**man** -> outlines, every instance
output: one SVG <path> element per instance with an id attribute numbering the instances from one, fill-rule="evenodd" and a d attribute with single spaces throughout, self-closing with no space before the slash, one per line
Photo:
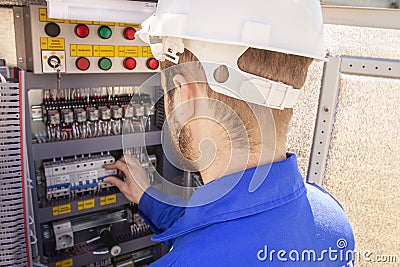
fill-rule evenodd
<path id="1" fill-rule="evenodd" d="M 140 35 L 152 48 L 152 52 L 162 63 L 162 85 L 165 90 L 166 113 L 172 142 L 179 160 L 185 170 L 200 172 L 205 185 L 197 190 L 185 207 L 179 198 L 165 195 L 151 186 L 138 162 L 131 158 L 126 157 L 112 165 L 104 166 L 109 169 L 118 169 L 126 175 L 125 182 L 113 176 L 105 180 L 117 186 L 131 202 L 138 203 L 140 212 L 157 234 L 153 239 L 167 244 L 173 250 L 151 266 L 352 266 L 353 234 L 350 224 L 340 205 L 327 193 L 315 185 L 305 184 L 298 170 L 296 156 L 286 152 L 286 136 L 293 106 L 305 82 L 308 68 L 313 59 L 323 60 L 321 9 L 317 0 L 287 0 L 213 1 L 159 0 L 157 13 L 144 23 Z"/>

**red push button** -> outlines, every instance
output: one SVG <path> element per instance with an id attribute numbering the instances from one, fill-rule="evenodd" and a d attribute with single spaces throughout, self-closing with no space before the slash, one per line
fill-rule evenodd
<path id="1" fill-rule="evenodd" d="M 90 66 L 90 62 L 87 58 L 83 57 L 81 57 L 77 59 L 75 63 L 76 66 L 79 70 L 84 71 L 88 70 Z"/>
<path id="2" fill-rule="evenodd" d="M 131 58 L 125 58 L 124 62 L 123 63 L 124 67 L 129 70 L 132 70 L 136 68 L 137 63 L 135 59 Z"/>
<path id="3" fill-rule="evenodd" d="M 87 26 L 83 24 L 80 24 L 76 26 L 74 32 L 75 30 L 75 34 L 80 38 L 85 38 L 89 35 L 90 31 L 88 27 L 89 26 Z"/>
<path id="4" fill-rule="evenodd" d="M 125 29 L 123 33 L 124 37 L 128 40 L 133 40 L 135 39 L 135 35 L 136 31 L 134 28 L 130 27 L 129 27 Z"/>
<path id="5" fill-rule="evenodd" d="M 154 58 L 151 58 L 147 60 L 147 67 L 152 70 L 154 70 L 158 69 L 159 65 L 159 61 Z"/>

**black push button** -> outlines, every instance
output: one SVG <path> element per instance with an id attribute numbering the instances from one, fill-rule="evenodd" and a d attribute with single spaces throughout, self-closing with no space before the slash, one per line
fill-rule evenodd
<path id="1" fill-rule="evenodd" d="M 48 36 L 52 37 L 56 37 L 60 34 L 61 30 L 59 26 L 59 25 L 55 24 L 57 23 L 50 22 L 45 25 L 45 32 Z"/>

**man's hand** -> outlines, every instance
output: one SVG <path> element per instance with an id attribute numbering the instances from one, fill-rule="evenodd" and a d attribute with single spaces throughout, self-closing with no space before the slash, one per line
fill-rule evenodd
<path id="1" fill-rule="evenodd" d="M 150 187 L 150 183 L 147 177 L 147 173 L 143 168 L 140 163 L 136 158 L 129 156 L 125 156 L 113 164 L 108 164 L 104 165 L 104 168 L 110 170 L 114 170 L 118 169 L 125 177 L 125 181 L 123 181 L 119 178 L 114 176 L 107 177 L 104 182 L 113 184 L 118 187 L 121 192 L 125 195 L 128 200 L 134 203 L 138 204 L 142 196 L 146 190 Z"/>

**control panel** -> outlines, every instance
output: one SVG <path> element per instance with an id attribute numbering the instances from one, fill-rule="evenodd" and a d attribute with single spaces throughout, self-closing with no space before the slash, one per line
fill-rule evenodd
<path id="1" fill-rule="evenodd" d="M 89 21 L 64 20 L 52 19 L 48 18 L 46 7 L 40 6 L 30 6 L 30 21 L 32 44 L 32 66 L 34 74 L 51 73 L 55 73 L 59 71 L 62 73 L 80 74 L 97 73 L 133 73 L 156 72 L 159 70 L 159 62 L 153 57 L 150 47 L 139 39 L 135 37 L 135 33 L 140 29 L 140 25 L 121 23 Z"/>

